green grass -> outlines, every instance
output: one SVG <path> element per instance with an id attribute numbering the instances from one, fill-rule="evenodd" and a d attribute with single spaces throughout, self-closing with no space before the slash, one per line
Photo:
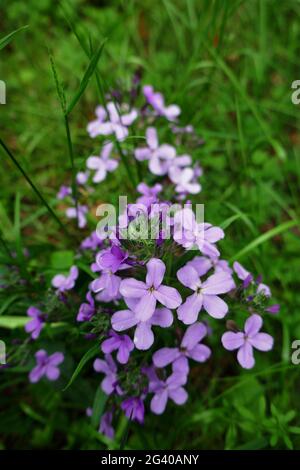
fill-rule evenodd
<path id="1" fill-rule="evenodd" d="M 120 87 L 129 88 L 131 78 L 138 67 L 143 71 L 143 83 L 150 83 L 165 95 L 169 103 L 177 102 L 182 109 L 182 124 L 192 123 L 206 144 L 194 149 L 193 158 L 201 163 L 204 173 L 202 180 L 203 189 L 196 201 L 204 204 L 210 221 L 226 228 L 226 238 L 220 245 L 225 259 L 238 259 L 252 271 L 261 274 L 281 306 L 280 316 L 266 320 L 267 328 L 276 338 L 274 351 L 260 358 L 252 372 L 241 371 L 228 353 L 223 357 L 216 338 L 212 338 L 212 348 L 217 352 L 209 363 L 194 371 L 188 404 L 183 408 L 170 406 L 163 417 L 149 416 L 141 429 L 133 423 L 128 430 L 126 420 L 121 419 L 114 444 L 96 432 L 95 415 L 91 424 L 83 412 L 93 401 L 98 382 L 94 375 L 89 382 L 87 364 L 66 393 L 58 386 L 50 390 L 42 383 L 38 389 L 27 385 L 27 369 L 23 371 L 26 355 L 22 348 L 12 350 L 20 361 L 20 371 L 9 370 L 6 376 L 1 372 L 0 448 L 118 448 L 177 449 L 300 448 L 300 426 L 299 367 L 291 364 L 292 340 L 300 338 L 299 268 L 300 264 L 299 198 L 300 172 L 300 109 L 291 103 L 291 83 L 299 78 L 300 28 L 300 2 L 293 0 L 281 2 L 274 0 L 185 0 L 105 1 L 97 8 L 94 1 L 72 0 L 55 9 L 51 0 L 1 0 L 1 28 L 0 79 L 7 83 L 7 105 L 1 106 L 0 143 L 1 180 L 0 193 L 0 274 L 10 261 L 9 249 L 16 252 L 16 262 L 25 278 L 33 271 L 49 280 L 59 261 L 59 255 L 50 261 L 53 253 L 75 249 L 77 233 L 74 220 L 66 223 L 55 200 L 55 195 L 60 185 L 74 177 L 74 170 L 84 169 L 85 159 L 97 149 L 84 130 L 105 90 Z M 0 293 L 0 320 L 13 316 L 24 318 L 27 306 L 43 293 L 43 280 L 29 291 L 25 286 L 15 292 L 13 286 L 19 273 L 11 273 L 10 295 Z M 105 201 L 118 194 L 120 185 L 135 181 L 135 170 L 123 164 L 120 174 L 101 187 L 100 200 Z M 63 117 L 47 50 L 52 54 L 67 105 Z M 70 337 L 62 347 L 66 349 L 78 333 L 73 323 L 68 331 L 64 325 L 56 325 Z M 70 358 L 67 367 L 66 385 L 84 353 L 82 349 L 76 362 Z M 4 330 L 0 321 L 0 338 L 5 335 L 8 341 L 17 335 L 12 323 Z M 33 255 L 27 261 L 22 250 L 28 246 Z M 50 348 L 53 328 L 49 328 L 47 344 Z M 102 396 L 96 408 L 100 416 Z M 95 49 L 106 38 L 105 46 Z M 118 151 L 124 157 L 123 144 Z M 9 34 L 26 25 L 14 35 Z"/>

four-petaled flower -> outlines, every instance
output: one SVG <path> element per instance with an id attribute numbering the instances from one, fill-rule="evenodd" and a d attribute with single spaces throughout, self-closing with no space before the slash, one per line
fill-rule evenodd
<path id="1" fill-rule="evenodd" d="M 70 269 L 69 275 L 66 276 L 62 274 L 57 274 L 59 275 L 54 276 L 51 282 L 53 287 L 57 289 L 61 292 L 72 289 L 74 286 L 79 273 L 77 267 L 73 265 Z"/>
<path id="2" fill-rule="evenodd" d="M 120 396 L 122 393 L 122 391 L 118 384 L 117 367 L 115 362 L 110 354 L 106 354 L 104 359 L 95 359 L 93 366 L 95 371 L 101 373 L 105 374 L 105 378 L 102 380 L 101 385 L 102 390 L 108 395 L 112 394 L 115 390 Z"/>
<path id="3" fill-rule="evenodd" d="M 179 115 L 181 111 L 179 107 L 174 104 L 165 107 L 164 99 L 163 95 L 159 92 L 155 92 L 151 85 L 145 85 L 143 88 L 143 93 L 147 101 L 154 109 L 158 115 L 166 117 L 170 121 L 174 121 Z"/>
<path id="4" fill-rule="evenodd" d="M 154 335 L 151 327 L 156 325 L 165 328 L 169 327 L 173 322 L 173 316 L 171 311 L 166 308 L 157 308 L 149 319 L 145 321 L 139 320 L 136 316 L 134 310 L 139 300 L 131 299 L 125 299 L 129 309 L 125 310 L 121 310 L 114 313 L 111 320 L 113 329 L 118 332 L 123 331 L 136 326 L 134 337 L 134 343 L 137 349 L 142 350 L 146 350 L 150 348 L 154 341 Z"/>
<path id="5" fill-rule="evenodd" d="M 149 169 L 153 174 L 161 176 L 167 174 L 172 161 L 176 156 L 176 149 L 168 144 L 159 145 L 157 133 L 156 129 L 152 127 L 148 127 L 146 131 L 146 140 L 148 147 L 143 147 L 135 149 L 135 155 L 136 159 L 140 161 L 149 160 Z"/>
<path id="6" fill-rule="evenodd" d="M 162 414 L 166 407 L 168 399 L 170 399 L 178 405 L 183 405 L 187 401 L 188 397 L 186 390 L 183 387 L 187 380 L 187 376 L 178 372 L 174 372 L 164 381 L 159 379 L 153 374 L 150 380 L 149 385 L 149 392 L 154 394 L 150 404 L 151 411 L 156 414 Z"/>
<path id="7" fill-rule="evenodd" d="M 126 364 L 129 360 L 130 352 L 134 349 L 134 345 L 131 339 L 128 335 L 117 335 L 114 331 L 110 331 L 109 335 L 110 335 L 108 339 L 104 340 L 101 345 L 101 349 L 103 353 L 108 354 L 116 350 L 117 350 L 117 358 L 118 362 L 122 364 Z"/>
<path id="8" fill-rule="evenodd" d="M 182 339 L 180 347 L 176 348 L 171 348 L 165 347 L 155 352 L 153 356 L 153 362 L 156 367 L 161 368 L 166 366 L 171 363 L 173 363 L 178 360 L 181 360 L 181 366 L 184 370 L 188 370 L 188 357 L 198 362 L 204 362 L 211 356 L 211 351 L 209 347 L 200 343 L 207 333 L 207 327 L 202 323 L 195 323 L 188 327 Z"/>
<path id="9" fill-rule="evenodd" d="M 194 291 L 194 294 L 188 297 L 184 303 L 177 309 L 178 318 L 186 324 L 191 324 L 195 322 L 201 309 L 204 308 L 208 314 L 215 318 L 223 318 L 226 314 L 228 310 L 228 305 L 217 295 L 226 293 L 232 290 L 232 279 L 231 275 L 225 272 L 219 272 L 210 276 L 202 283 L 200 278 L 196 270 L 193 266 L 185 266 L 177 271 L 177 277 L 182 284 Z"/>
<path id="10" fill-rule="evenodd" d="M 273 345 L 273 339 L 271 335 L 260 332 L 263 322 L 262 318 L 258 314 L 253 314 L 245 321 L 244 332 L 227 332 L 222 335 L 222 343 L 224 348 L 230 351 L 238 349 L 237 357 L 238 361 L 243 368 L 249 369 L 253 367 L 255 363 L 255 360 L 253 354 L 253 347 L 261 351 L 268 351 L 272 349 Z"/>
<path id="11" fill-rule="evenodd" d="M 33 306 L 30 306 L 27 311 L 27 315 L 33 318 L 32 319 L 32 320 L 28 322 L 25 326 L 25 330 L 27 333 L 31 333 L 31 337 L 32 339 L 36 339 L 38 338 L 43 327 L 45 322 L 45 315 L 37 308 Z"/>
<path id="12" fill-rule="evenodd" d="M 98 183 L 104 180 L 107 176 L 107 172 L 111 172 L 115 170 L 118 166 L 118 161 L 114 159 L 109 158 L 113 147 L 113 143 L 107 142 L 109 143 L 105 143 L 100 155 L 101 156 L 90 156 L 87 160 L 87 167 L 92 170 L 96 171 L 93 177 L 93 182 Z"/>
<path id="13" fill-rule="evenodd" d="M 53 381 L 59 379 L 60 371 L 57 366 L 64 361 L 64 355 L 60 352 L 56 352 L 49 356 L 45 350 L 39 350 L 35 355 L 36 360 L 37 364 L 31 371 L 29 375 L 29 379 L 31 383 L 35 383 L 39 381 L 43 376 L 46 376 L 48 380 Z"/>
<path id="14" fill-rule="evenodd" d="M 137 320 L 145 321 L 151 318 L 155 310 L 157 301 L 168 308 L 175 309 L 181 304 L 182 300 L 180 294 L 175 288 L 164 285 L 162 283 L 166 268 L 164 263 L 160 260 L 153 257 L 147 264 L 147 269 L 146 282 L 144 282 L 131 278 L 123 280 L 120 285 L 120 293 L 126 298 L 132 298 L 139 299 L 139 301 L 135 307 L 134 310 Z"/>
<path id="15" fill-rule="evenodd" d="M 121 141 L 125 139 L 128 135 L 128 126 L 130 126 L 137 117 L 137 112 L 135 109 L 129 110 L 125 105 L 117 108 L 113 102 L 109 102 L 105 108 L 99 105 L 96 109 L 96 113 L 97 119 L 89 123 L 87 127 L 87 130 L 91 138 L 93 138 L 99 135 L 106 135 L 115 134 L 117 140 Z"/>

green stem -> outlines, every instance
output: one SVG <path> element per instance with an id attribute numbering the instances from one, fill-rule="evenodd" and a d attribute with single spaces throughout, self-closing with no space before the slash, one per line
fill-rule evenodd
<path id="1" fill-rule="evenodd" d="M 0 144 L 15 165 L 24 177 L 35 193 L 45 206 L 51 215 L 67 235 L 70 236 L 69 232 L 67 230 L 63 224 L 53 210 L 49 205 L 40 192 L 31 179 L 26 173 L 22 167 L 8 148 L 1 138 L 0 139 Z"/>

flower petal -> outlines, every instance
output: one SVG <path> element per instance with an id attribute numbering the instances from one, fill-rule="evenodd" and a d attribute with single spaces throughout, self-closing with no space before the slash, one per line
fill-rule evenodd
<path id="1" fill-rule="evenodd" d="M 135 332 L 134 339 L 134 343 L 137 349 L 142 350 L 148 350 L 152 345 L 154 341 L 154 335 L 151 329 L 151 324 L 148 322 L 142 322 L 137 325 Z"/>
<path id="2" fill-rule="evenodd" d="M 147 286 L 154 286 L 156 290 L 161 284 L 166 270 L 165 264 L 159 259 L 153 258 L 148 261 L 147 265 L 147 269 L 146 282 Z"/>
<path id="3" fill-rule="evenodd" d="M 179 307 L 177 311 L 178 319 L 182 321 L 185 324 L 190 324 L 195 323 L 196 320 L 197 322 L 198 315 L 202 307 L 203 300 L 203 296 L 201 294 L 197 294 L 195 293 L 188 297 L 184 303 Z"/>
<path id="4" fill-rule="evenodd" d="M 155 291 L 153 293 L 156 299 L 162 304 L 168 308 L 172 309 L 176 308 L 182 303 L 182 299 L 179 293 L 175 288 L 164 285 L 160 285 L 160 287 Z"/>
<path id="5" fill-rule="evenodd" d="M 120 286 L 120 292 L 122 296 L 130 298 L 139 298 L 146 294 L 145 293 L 147 288 L 147 287 L 145 283 L 141 281 L 135 280 L 134 278 L 130 278 L 128 279 L 122 280 Z"/>
<path id="6" fill-rule="evenodd" d="M 183 337 L 181 344 L 182 347 L 189 350 L 194 348 L 196 345 L 198 343 L 206 336 L 207 332 L 207 327 L 202 323 L 198 322 L 188 327 Z"/>
<path id="7" fill-rule="evenodd" d="M 254 366 L 255 362 L 253 354 L 253 349 L 251 345 L 246 341 L 243 346 L 239 349 L 237 356 L 238 361 L 243 368 L 250 369 Z"/>
<path id="8" fill-rule="evenodd" d="M 257 314 L 253 314 L 246 320 L 244 328 L 245 333 L 251 338 L 255 336 L 261 328 L 263 323 L 262 317 Z"/>
<path id="9" fill-rule="evenodd" d="M 156 414 L 162 414 L 165 410 L 168 399 L 168 391 L 163 389 L 157 393 L 156 392 L 151 401 L 150 407 L 152 412 Z"/>
<path id="10" fill-rule="evenodd" d="M 245 341 L 244 337 L 244 333 L 240 332 L 234 333 L 236 332 L 227 332 L 222 335 L 221 341 L 223 346 L 226 350 L 227 350 L 231 351 L 239 348 L 243 345 Z"/>
<path id="11" fill-rule="evenodd" d="M 193 266 L 189 265 L 190 266 L 187 265 L 182 268 L 178 270 L 177 275 L 178 280 L 185 286 L 193 290 L 194 290 L 198 289 L 196 288 L 201 286 L 201 282 L 199 278 L 199 276 L 196 270 Z"/>
<path id="12" fill-rule="evenodd" d="M 226 315 L 228 311 L 228 307 L 226 303 L 219 297 L 215 295 L 204 295 L 203 298 L 203 307 L 209 315 L 213 317 L 214 318 L 218 318 L 218 319 L 222 318 Z"/>
<path id="13" fill-rule="evenodd" d="M 204 362 L 210 357 L 211 353 L 211 351 L 209 347 L 205 345 L 201 344 L 197 344 L 193 349 L 189 350 L 187 354 L 188 356 L 189 357 L 198 362 Z"/>
<path id="14" fill-rule="evenodd" d="M 214 295 L 221 294 L 229 292 L 232 288 L 232 279 L 231 275 L 226 272 L 222 271 L 220 271 L 210 276 L 202 285 L 202 290 L 203 294 Z"/>
<path id="15" fill-rule="evenodd" d="M 146 291 L 145 293 L 140 299 L 134 310 L 135 315 L 138 320 L 144 322 L 150 319 L 153 314 L 155 310 L 156 304 L 156 299 L 154 295 L 154 292 Z"/>
<path id="16" fill-rule="evenodd" d="M 156 325 L 161 327 L 164 328 L 171 326 L 173 322 L 173 316 L 172 311 L 166 308 L 157 308 L 154 313 L 150 320 L 152 325 Z"/>
<path id="17" fill-rule="evenodd" d="M 175 361 L 181 355 L 180 352 L 178 348 L 171 348 L 165 347 L 153 353 L 153 362 L 156 367 L 161 368 Z"/>
<path id="18" fill-rule="evenodd" d="M 272 336 L 266 333 L 257 333 L 257 334 L 248 340 L 251 345 L 257 349 L 261 351 L 268 351 L 272 349 L 274 341 Z"/>
<path id="19" fill-rule="evenodd" d="M 130 310 L 123 310 L 115 312 L 112 316 L 111 320 L 112 328 L 116 331 L 123 331 L 128 329 L 132 327 L 138 323 L 138 321 L 134 314 L 135 313 Z"/>

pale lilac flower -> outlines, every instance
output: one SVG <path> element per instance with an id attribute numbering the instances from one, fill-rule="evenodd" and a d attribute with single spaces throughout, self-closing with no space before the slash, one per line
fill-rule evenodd
<path id="1" fill-rule="evenodd" d="M 106 135 L 115 134 L 117 140 L 121 141 L 125 139 L 128 135 L 128 128 L 134 121 L 137 117 L 137 112 L 135 109 L 129 110 L 126 105 L 117 108 L 113 102 L 108 102 L 107 107 L 108 115 L 103 107 L 96 108 L 97 119 L 89 123 L 87 127 L 87 130 L 91 138 L 93 138 L 99 135 Z"/>
<path id="2" fill-rule="evenodd" d="M 96 250 L 102 246 L 103 240 L 99 238 L 96 231 L 93 231 L 90 236 L 89 236 L 82 241 L 81 246 L 80 244 L 81 249 L 86 250 L 84 249 Z"/>
<path id="3" fill-rule="evenodd" d="M 109 355 L 112 351 L 118 350 L 117 357 L 118 362 L 122 364 L 126 364 L 129 360 L 130 352 L 134 349 L 134 345 L 131 339 L 128 335 L 119 335 L 112 331 L 109 333 L 110 337 L 102 342 L 101 347 L 102 352 Z"/>
<path id="4" fill-rule="evenodd" d="M 152 127 L 148 127 L 146 131 L 146 140 L 148 147 L 143 147 L 135 149 L 135 155 L 136 159 L 140 161 L 149 160 L 149 169 L 153 174 L 161 176 L 167 174 L 170 165 L 172 161 L 176 156 L 176 152 L 175 148 L 167 144 L 159 145 L 157 133 L 156 129 Z"/>
<path id="5" fill-rule="evenodd" d="M 137 319 L 134 310 L 139 300 L 131 299 L 125 299 L 129 309 L 117 311 L 112 316 L 111 322 L 114 330 L 120 332 L 136 326 L 134 337 L 134 343 L 136 348 L 140 350 L 146 350 L 150 348 L 154 341 L 154 335 L 152 330 L 152 326 L 159 326 L 163 328 L 169 327 L 173 322 L 173 316 L 170 310 L 166 308 L 157 308 L 154 313 L 148 320 L 144 321 Z"/>
<path id="6" fill-rule="evenodd" d="M 113 148 L 113 143 L 109 142 L 104 144 L 103 148 L 99 156 L 90 156 L 87 160 L 87 167 L 92 170 L 95 170 L 95 173 L 93 177 L 93 182 L 98 183 L 104 180 L 107 176 L 107 172 L 111 172 L 115 170 L 118 166 L 118 161 L 109 157 Z"/>
<path id="7" fill-rule="evenodd" d="M 196 180 L 195 173 L 193 169 L 189 167 L 184 169 L 173 166 L 169 171 L 169 176 L 171 180 L 175 185 L 175 191 L 179 193 L 192 194 L 198 194 L 201 190 L 201 186 Z"/>
<path id="8" fill-rule="evenodd" d="M 145 412 L 144 403 L 142 399 L 138 397 L 132 397 L 125 399 L 121 404 L 121 408 L 124 412 L 127 418 L 131 420 L 131 421 L 135 421 L 139 423 L 139 424 L 143 424 L 144 420 L 144 414 Z"/>
<path id="9" fill-rule="evenodd" d="M 31 338 L 35 340 L 39 337 L 41 331 L 45 323 L 45 315 L 37 308 L 33 306 L 30 306 L 27 311 L 27 315 L 33 318 L 32 319 L 32 320 L 28 322 L 25 326 L 25 330 L 27 333 L 31 333 Z"/>
<path id="10" fill-rule="evenodd" d="M 65 211 L 67 217 L 72 219 L 73 218 L 78 219 L 78 226 L 79 228 L 83 228 L 85 227 L 87 222 L 86 217 L 87 211 L 88 213 L 88 208 L 86 205 L 82 205 L 78 204 L 77 208 L 75 207 L 71 207 L 66 209 L 66 213 Z"/>
<path id="11" fill-rule="evenodd" d="M 244 288 L 247 288 L 250 283 L 252 282 L 253 278 L 252 274 L 245 269 L 240 263 L 234 261 L 233 268 L 237 275 L 240 280 L 244 281 Z M 270 288 L 266 285 L 262 283 L 259 282 L 257 286 L 257 294 L 262 293 L 267 297 L 271 297 L 271 292 Z"/>
<path id="12" fill-rule="evenodd" d="M 99 278 L 94 280 L 91 285 L 91 290 L 97 294 L 96 298 L 98 301 L 109 302 L 120 298 L 119 287 L 120 289 L 121 278 L 115 274 L 111 272 L 111 269 L 106 271 L 102 271 Z"/>
<path id="13" fill-rule="evenodd" d="M 152 106 L 159 116 L 164 116 L 170 121 L 174 121 L 179 115 L 181 111 L 179 107 L 174 104 L 165 107 L 164 99 L 163 95 L 159 92 L 155 92 L 151 85 L 145 85 L 143 88 L 143 93 L 148 103 Z"/>
<path id="14" fill-rule="evenodd" d="M 153 203 L 157 202 L 157 196 L 162 190 L 162 185 L 157 183 L 152 187 L 151 187 L 146 184 L 142 182 L 137 187 L 138 192 L 142 194 L 137 200 L 137 203 L 145 205 L 148 209 Z"/>
<path id="15" fill-rule="evenodd" d="M 195 215 L 191 208 L 185 208 L 176 212 L 174 219 L 175 224 L 174 229 L 174 240 L 185 248 L 189 249 L 197 246 L 204 255 L 215 258 L 221 255 L 215 245 L 215 243 L 224 237 L 224 233 L 221 228 L 212 226 L 211 224 L 205 223 L 197 223 Z"/>
<path id="16" fill-rule="evenodd" d="M 228 310 L 228 305 L 217 295 L 229 292 L 232 288 L 232 278 L 228 273 L 220 272 L 212 275 L 202 282 L 196 270 L 191 266 L 185 266 L 177 271 L 177 277 L 182 284 L 194 291 L 194 294 L 188 297 L 184 303 L 177 309 L 178 318 L 186 324 L 192 324 L 197 320 L 198 315 L 202 308 L 211 316 L 215 318 L 223 318 L 226 314 Z"/>
<path id="17" fill-rule="evenodd" d="M 89 291 L 86 296 L 86 298 L 87 302 L 82 303 L 80 306 L 78 314 L 76 318 L 78 322 L 89 321 L 91 320 L 96 311 L 95 303 L 93 298 L 91 292 Z"/>
<path id="18" fill-rule="evenodd" d="M 59 379 L 60 371 L 57 366 L 64 361 L 64 355 L 60 352 L 56 352 L 49 356 L 45 350 L 39 350 L 35 355 L 37 365 L 31 371 L 29 375 L 29 379 L 31 383 L 35 383 L 39 381 L 43 376 L 46 376 L 48 380 L 53 381 Z"/>
<path id="19" fill-rule="evenodd" d="M 244 332 L 227 332 L 222 335 L 222 343 L 224 348 L 230 351 L 238 349 L 237 357 L 238 361 L 243 368 L 250 369 L 254 366 L 255 362 L 253 354 L 253 347 L 261 351 L 268 351 L 272 349 L 273 345 L 273 338 L 269 334 L 260 332 L 263 322 L 262 318 L 258 314 L 253 314 L 245 322 Z"/>
<path id="20" fill-rule="evenodd" d="M 81 171 L 77 173 L 76 178 L 76 182 L 80 185 L 85 185 L 88 180 L 89 176 L 89 172 L 87 171 L 85 172 Z"/>
<path id="21" fill-rule="evenodd" d="M 72 192 L 71 188 L 65 185 L 62 185 L 59 190 L 56 197 L 57 197 L 57 199 L 61 200 L 68 196 L 72 194 Z"/>
<path id="22" fill-rule="evenodd" d="M 120 395 L 122 392 L 118 384 L 117 371 L 117 367 L 111 355 L 107 354 L 104 359 L 95 359 L 93 366 L 95 371 L 101 373 L 105 374 L 105 378 L 102 380 L 101 385 L 102 390 L 108 395 L 110 395 L 116 391 Z"/>
<path id="23" fill-rule="evenodd" d="M 111 439 L 113 439 L 115 434 L 114 428 L 112 427 L 112 423 L 113 415 L 112 411 L 106 411 L 102 416 L 100 422 L 99 433 L 100 433 Z"/>
<path id="24" fill-rule="evenodd" d="M 76 279 L 78 278 L 79 272 L 77 267 L 76 266 L 72 266 L 69 271 L 69 275 L 66 276 L 62 274 L 57 274 L 59 275 L 54 276 L 51 282 L 53 287 L 54 287 L 59 290 L 57 291 L 63 292 L 71 289 L 74 287 Z"/>
<path id="25" fill-rule="evenodd" d="M 200 277 L 206 274 L 210 269 L 214 269 L 214 273 L 221 272 L 225 272 L 232 275 L 233 271 L 230 267 L 228 261 L 224 260 L 220 260 L 219 258 L 212 258 L 201 256 L 196 256 L 191 260 L 186 263 L 187 266 L 193 266 L 197 272 Z M 234 287 L 234 281 L 233 284 Z"/>
<path id="26" fill-rule="evenodd" d="M 143 321 L 150 319 L 155 310 L 157 301 L 168 308 L 174 309 L 180 305 L 182 301 L 180 294 L 175 288 L 164 285 L 162 283 L 166 268 L 164 263 L 161 260 L 153 258 L 146 264 L 147 268 L 146 282 L 139 281 L 133 278 L 126 279 L 121 282 L 120 289 L 120 293 L 126 298 L 138 298 L 139 300 L 134 310 L 137 319 Z"/>
<path id="27" fill-rule="evenodd" d="M 166 381 L 163 381 L 153 376 L 149 383 L 149 391 L 154 393 L 150 406 L 152 412 L 156 414 L 162 414 L 165 410 L 167 403 L 168 399 L 170 399 L 178 405 L 183 405 L 187 401 L 188 397 L 187 393 L 183 387 L 187 380 L 187 375 L 175 372 L 168 377 Z"/>
<path id="28" fill-rule="evenodd" d="M 155 352 L 153 356 L 153 362 L 156 367 L 161 368 L 181 359 L 181 367 L 185 370 L 189 370 L 188 363 L 188 358 L 192 359 L 198 362 L 204 362 L 211 356 L 211 349 L 205 345 L 201 344 L 202 339 L 207 335 L 207 327 L 202 323 L 197 322 L 188 327 L 182 339 L 180 347 L 174 348 L 165 347 Z M 185 360 L 185 366 L 183 363 Z"/>

